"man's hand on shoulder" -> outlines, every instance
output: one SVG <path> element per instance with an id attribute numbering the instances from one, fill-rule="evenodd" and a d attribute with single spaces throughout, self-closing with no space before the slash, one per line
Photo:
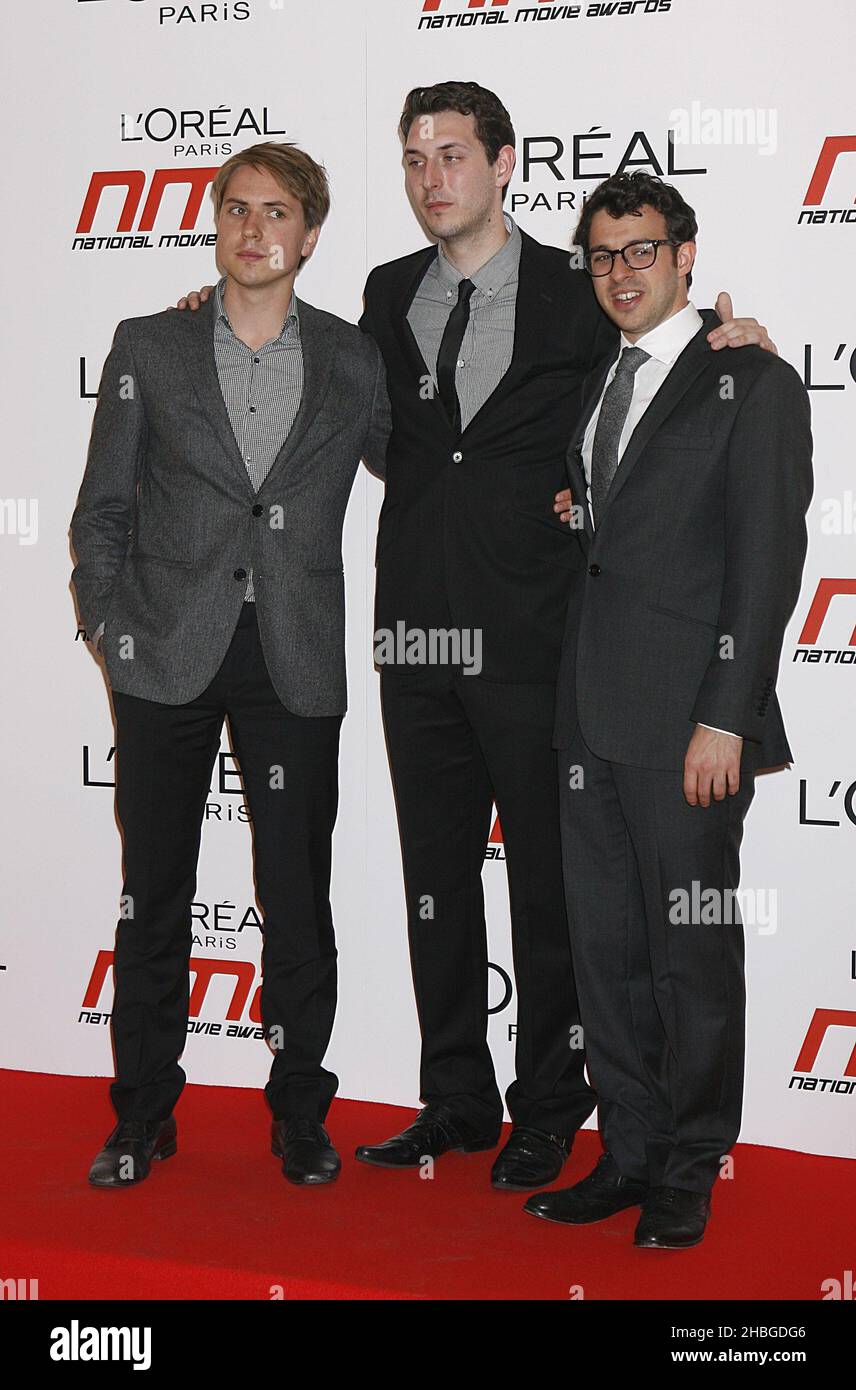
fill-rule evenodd
<path id="1" fill-rule="evenodd" d="M 188 309 L 195 311 L 205 302 L 213 291 L 214 286 L 207 285 L 202 287 L 199 291 L 191 291 L 180 299 L 175 307 L 180 310 Z M 174 308 L 170 305 L 168 309 Z"/>
<path id="2" fill-rule="evenodd" d="M 754 318 L 735 318 L 731 298 L 727 292 L 721 292 L 717 297 L 715 309 L 722 322 L 720 326 L 708 333 L 707 338 L 713 350 L 719 350 L 726 347 L 734 348 L 755 344 L 778 356 L 778 350 L 770 338 L 767 329 Z"/>
<path id="3" fill-rule="evenodd" d="M 733 796 L 739 790 L 741 757 L 743 744 L 743 737 L 697 724 L 689 744 L 684 762 L 683 789 L 686 800 L 692 806 L 710 806 L 711 797 L 718 801 L 725 800 L 726 793 Z"/>

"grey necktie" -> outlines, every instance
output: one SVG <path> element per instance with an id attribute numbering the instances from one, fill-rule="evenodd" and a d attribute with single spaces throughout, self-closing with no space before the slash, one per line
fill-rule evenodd
<path id="1" fill-rule="evenodd" d="M 598 525 L 604 508 L 609 490 L 618 468 L 620 439 L 632 401 L 635 373 L 651 356 L 639 347 L 625 347 L 620 356 L 613 379 L 604 394 L 596 427 L 592 449 L 590 489 L 594 525 Z"/>

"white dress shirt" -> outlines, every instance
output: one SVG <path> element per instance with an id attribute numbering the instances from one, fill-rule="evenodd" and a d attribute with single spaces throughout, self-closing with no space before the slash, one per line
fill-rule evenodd
<path id="1" fill-rule="evenodd" d="M 702 326 L 703 320 L 695 307 L 690 303 L 632 343 L 621 333 L 620 348 L 636 346 L 647 352 L 651 357 L 634 374 L 632 400 L 619 442 L 619 465 L 627 444 L 642 416 L 663 384 L 679 355 Z M 583 458 L 589 507 L 591 511 L 590 490 L 592 447 L 604 393 L 614 378 L 618 357 L 606 377 L 601 397 L 586 428 L 583 444 Z"/>
<path id="2" fill-rule="evenodd" d="M 634 373 L 632 398 L 619 443 L 619 471 L 624 451 L 638 423 L 665 381 L 677 358 L 703 325 L 702 317 L 691 302 L 632 343 L 621 333 L 620 348 L 636 346 L 649 353 L 649 359 Z M 587 426 L 583 440 L 582 453 L 586 484 L 587 503 L 591 515 L 591 463 L 594 438 L 604 393 L 613 379 L 618 361 L 617 357 L 606 378 L 601 396 Z M 729 731 L 702 724 L 715 731 L 736 736 Z"/>

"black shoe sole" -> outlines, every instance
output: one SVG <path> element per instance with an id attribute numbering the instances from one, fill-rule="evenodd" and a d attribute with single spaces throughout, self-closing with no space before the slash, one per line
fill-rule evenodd
<path id="1" fill-rule="evenodd" d="M 602 1215 L 594 1216 L 583 1216 L 572 1218 L 554 1216 L 542 1211 L 537 1211 L 524 1206 L 523 1210 L 527 1214 L 562 1225 L 581 1225 L 596 1224 L 610 1219 L 634 1207 L 642 1206 L 642 1198 Z"/>
<path id="2" fill-rule="evenodd" d="M 328 1175 L 314 1174 L 300 1178 L 296 1178 L 291 1176 L 283 1170 L 283 1175 L 288 1181 L 294 1185 L 303 1186 L 314 1186 L 327 1185 L 336 1180 L 339 1176 L 340 1169 Z"/>
<path id="3" fill-rule="evenodd" d="M 682 1250 L 692 1248 L 701 1243 L 704 1238 L 704 1232 L 697 1239 L 678 1243 L 668 1243 L 661 1241 L 634 1240 L 634 1246 L 637 1248 L 667 1250 Z"/>
<path id="4" fill-rule="evenodd" d="M 418 1169 L 421 1165 L 423 1157 L 431 1157 L 435 1160 L 449 1153 L 461 1153 L 468 1154 L 486 1151 L 494 1148 L 498 1145 L 500 1138 L 499 1134 L 495 1139 L 478 1141 L 446 1150 L 440 1155 L 423 1155 L 414 1163 L 404 1163 L 388 1162 L 368 1156 L 357 1149 L 354 1156 L 359 1161 L 368 1165 L 390 1169 L 399 1169 L 403 1171 Z"/>
<path id="5" fill-rule="evenodd" d="M 89 1184 L 98 1188 L 114 1189 L 131 1187 L 142 1183 L 150 1174 L 150 1169 L 145 1176 L 128 1180 L 102 1181 L 88 1177 Z M 173 1141 L 152 1153 L 150 1163 L 169 1158 L 177 1152 L 177 1141 Z"/>

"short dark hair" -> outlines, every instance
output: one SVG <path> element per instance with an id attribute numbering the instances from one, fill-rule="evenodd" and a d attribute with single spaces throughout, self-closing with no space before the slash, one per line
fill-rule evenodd
<path id="1" fill-rule="evenodd" d="M 420 117 L 445 111 L 474 116 L 476 136 L 484 148 L 489 164 L 494 165 L 501 149 L 505 144 L 516 148 L 516 137 L 509 113 L 495 93 L 474 82 L 446 81 L 427 87 L 416 87 L 408 93 L 399 124 L 399 134 L 404 144 L 414 120 Z M 507 184 L 502 190 L 503 200 L 507 191 Z"/>
<path id="2" fill-rule="evenodd" d="M 632 173 L 622 173 L 611 176 L 600 184 L 586 201 L 575 232 L 575 244 L 588 252 L 591 223 L 595 213 L 605 211 L 615 219 L 638 212 L 647 204 L 663 215 L 669 239 L 679 243 L 695 241 L 699 229 L 694 211 L 685 201 L 674 186 L 653 175 L 638 170 Z M 692 279 L 691 273 L 686 276 L 688 289 Z"/>

